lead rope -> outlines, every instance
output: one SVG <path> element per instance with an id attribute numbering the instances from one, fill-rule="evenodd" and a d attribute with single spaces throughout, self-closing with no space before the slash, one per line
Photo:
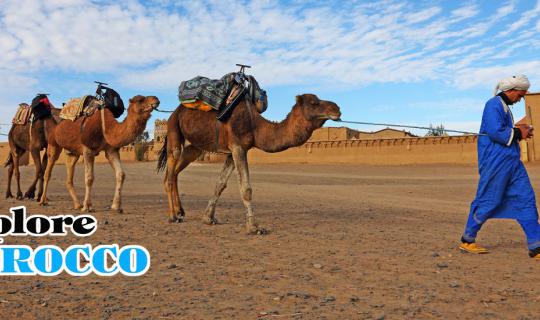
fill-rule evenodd
<path id="1" fill-rule="evenodd" d="M 166 110 L 161 110 L 156 108 L 155 111 L 163 113 L 173 113 L 174 111 L 173 109 L 172 111 Z"/>
<path id="2" fill-rule="evenodd" d="M 347 123 L 355 124 L 368 125 L 381 126 L 406 128 L 417 129 L 432 130 L 437 128 L 430 127 L 416 126 L 402 125 L 396 124 L 380 123 L 366 122 L 350 121 L 346 121 L 340 119 L 334 120 L 332 120 L 336 122 Z M 486 134 L 477 133 L 464 131 L 455 130 L 447 129 L 441 129 L 445 132 L 459 133 L 463 134 L 481 136 L 486 136 Z"/>

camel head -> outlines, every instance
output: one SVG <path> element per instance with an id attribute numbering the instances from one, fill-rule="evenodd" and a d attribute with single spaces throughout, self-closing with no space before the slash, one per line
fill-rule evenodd
<path id="1" fill-rule="evenodd" d="M 324 100 L 320 100 L 316 95 L 312 94 L 304 94 L 296 96 L 296 107 L 301 109 L 304 117 L 309 121 L 312 122 L 318 126 L 322 126 L 327 120 L 337 120 L 340 118 L 341 114 L 340 110 L 336 103 L 329 101 Z"/>
<path id="2" fill-rule="evenodd" d="M 154 96 L 146 96 L 139 95 L 132 97 L 129 102 L 128 112 L 133 113 L 138 116 L 147 121 L 150 117 L 152 112 L 159 107 L 160 102 L 158 98 Z"/>

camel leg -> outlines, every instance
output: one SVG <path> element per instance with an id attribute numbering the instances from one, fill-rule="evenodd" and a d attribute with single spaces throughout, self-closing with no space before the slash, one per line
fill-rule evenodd
<path id="1" fill-rule="evenodd" d="M 164 185 L 168 198 L 169 209 L 168 218 L 168 222 L 182 222 L 185 215 L 185 213 L 181 205 L 178 189 L 178 174 L 184 169 L 200 155 L 202 151 L 199 149 L 192 146 L 187 146 L 181 151 L 178 149 L 174 150 L 172 154 L 167 156 L 167 168 L 165 174 Z"/>
<path id="2" fill-rule="evenodd" d="M 226 187 L 227 186 L 227 182 L 231 174 L 234 170 L 234 162 L 232 156 L 233 155 L 229 155 L 226 160 L 224 164 L 223 168 L 219 176 L 219 178 L 215 188 L 213 197 L 209 201 L 207 207 L 203 215 L 202 219 L 205 224 L 217 224 L 217 221 L 215 217 L 215 208 L 220 196 Z"/>
<path id="3" fill-rule="evenodd" d="M 246 217 L 246 226 L 248 234 L 264 234 L 268 231 L 258 226 L 255 220 L 251 202 L 252 200 L 252 189 L 250 183 L 249 176 L 249 172 L 247 158 L 247 152 L 240 147 L 234 147 L 232 151 L 233 160 L 236 167 L 239 181 L 240 189 L 240 193 L 244 204 L 247 210 Z"/>
<path id="4" fill-rule="evenodd" d="M 73 208 L 78 211 L 82 207 L 79 199 L 75 191 L 73 182 L 74 178 L 75 167 L 79 157 L 78 155 L 68 154 L 66 152 L 66 170 L 67 174 L 66 179 L 66 187 L 72 199 L 73 203 Z"/>
<path id="5" fill-rule="evenodd" d="M 113 149 L 106 152 L 106 156 L 111 166 L 115 172 L 116 185 L 115 188 L 115 193 L 111 207 L 111 209 L 121 214 L 123 211 L 121 203 L 121 193 L 125 179 L 125 173 L 122 166 L 118 149 Z"/>
<path id="6" fill-rule="evenodd" d="M 35 168 L 35 175 L 34 180 L 26 192 L 24 196 L 26 198 L 30 199 L 34 199 L 35 195 L 36 186 L 41 175 L 42 167 L 40 154 L 39 150 L 34 149 L 31 151 L 31 155 L 34 162 Z"/>
<path id="7" fill-rule="evenodd" d="M 19 167 L 20 163 L 20 157 L 22 153 L 17 150 L 16 151 L 12 153 L 13 159 L 13 163 L 14 173 L 17 185 L 17 190 L 16 199 L 18 200 L 22 200 L 23 196 L 20 185 L 20 171 Z"/>
<path id="8" fill-rule="evenodd" d="M 43 192 L 44 173 L 48 162 L 47 150 L 46 150 L 43 156 L 41 163 L 41 170 L 39 178 L 39 182 L 38 191 L 37 201 L 39 201 Z"/>
<path id="9" fill-rule="evenodd" d="M 43 206 L 48 204 L 47 193 L 49 183 L 53 168 L 61 153 L 62 149 L 58 146 L 49 145 L 47 149 L 48 161 L 44 175 L 44 183 L 43 192 L 39 203 Z"/>
<path id="10" fill-rule="evenodd" d="M 173 201 L 174 194 L 173 190 L 176 183 L 177 176 L 175 174 L 175 170 L 176 164 L 179 160 L 173 155 L 167 155 L 167 167 L 165 172 L 164 185 L 165 190 L 167 194 L 169 210 L 168 215 L 168 221 L 169 223 L 180 221 L 174 207 L 174 199 Z"/>
<path id="11" fill-rule="evenodd" d="M 175 163 L 173 184 L 172 186 L 173 206 L 178 218 L 178 222 L 182 222 L 185 216 L 185 212 L 181 204 L 178 188 L 178 177 L 179 173 L 185 169 L 190 164 L 198 158 L 203 151 L 193 146 L 188 146 L 183 148 L 181 155 L 180 160 Z"/>
<path id="12" fill-rule="evenodd" d="M 13 197 L 11 190 L 11 183 L 13 175 L 14 170 L 14 166 L 12 161 L 8 166 L 8 177 L 7 182 L 6 199 L 10 198 L 14 198 Z"/>
<path id="13" fill-rule="evenodd" d="M 94 212 L 94 209 L 92 207 L 91 197 L 92 187 L 94 179 L 94 163 L 95 157 L 94 152 L 86 148 L 85 148 L 83 153 L 85 169 L 85 187 L 86 185 L 85 197 L 81 211 L 86 212 Z"/>

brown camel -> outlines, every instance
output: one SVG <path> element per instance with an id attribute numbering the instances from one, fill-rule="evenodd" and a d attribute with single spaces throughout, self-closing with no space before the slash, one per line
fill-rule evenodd
<path id="1" fill-rule="evenodd" d="M 129 100 L 129 105 L 126 119 L 121 123 L 117 122 L 110 110 L 104 108 L 95 112 L 87 118 L 81 117 L 74 121 L 64 120 L 58 124 L 48 140 L 48 153 L 49 161 L 45 173 L 45 182 L 43 194 L 40 201 L 41 206 L 47 204 L 46 192 L 53 167 L 63 149 L 66 149 L 66 167 L 67 173 L 66 186 L 73 201 L 74 209 L 81 209 L 87 212 L 93 211 L 91 199 L 91 190 L 94 179 L 94 159 L 99 152 L 104 151 L 107 159 L 115 172 L 116 182 L 115 193 L 111 209 L 122 213 L 121 198 L 121 192 L 125 176 L 121 163 L 119 153 L 120 148 L 133 142 L 144 130 L 153 110 L 159 106 L 159 99 L 154 96 L 143 96 L 137 95 Z M 86 189 L 84 201 L 82 207 L 73 187 L 74 168 L 80 156 L 83 156 L 85 167 L 85 181 Z"/>
<path id="2" fill-rule="evenodd" d="M 51 110 L 51 114 L 47 114 L 43 117 L 30 123 L 30 121 L 24 125 L 20 124 L 13 124 L 9 132 L 8 137 L 10 153 L 4 165 L 8 170 L 6 198 L 12 198 L 11 187 L 11 181 L 14 173 L 17 184 L 17 199 L 20 200 L 24 198 L 20 187 L 20 159 L 25 152 L 29 152 L 32 157 L 35 167 L 35 176 L 32 183 L 24 195 L 27 199 L 34 199 L 35 196 L 36 186 L 39 180 L 38 196 L 37 199 L 41 197 L 43 190 L 43 176 L 44 170 L 47 164 L 47 154 L 45 153 L 42 160 L 39 152 L 47 147 L 47 139 L 59 120 L 58 116 L 61 110 L 53 107 L 45 95 L 38 95 L 33 101 L 32 106 L 38 108 L 46 108 Z"/>
<path id="3" fill-rule="evenodd" d="M 277 123 L 271 122 L 262 117 L 255 109 L 253 104 L 247 101 L 240 102 L 226 123 L 217 123 L 215 112 L 207 112 L 181 107 L 177 108 L 168 120 L 167 137 L 160 155 L 158 169 L 167 168 L 165 175 L 165 190 L 168 196 L 169 210 L 169 222 L 181 222 L 185 215 L 179 196 L 177 178 L 178 174 L 200 155 L 202 151 L 210 151 L 224 153 L 228 155 L 213 194 L 203 216 L 203 222 L 207 224 L 216 224 L 215 207 L 230 175 L 236 166 L 240 187 L 241 198 L 247 210 L 246 219 L 246 226 L 249 234 L 261 234 L 266 232 L 255 221 L 251 202 L 252 196 L 247 159 L 247 151 L 254 147 L 267 152 L 278 152 L 292 147 L 301 145 L 307 141 L 314 130 L 321 127 L 329 119 L 339 119 L 341 114 L 338 106 L 333 102 L 321 100 L 314 94 L 304 94 L 296 97 L 296 103 L 284 121 Z"/>

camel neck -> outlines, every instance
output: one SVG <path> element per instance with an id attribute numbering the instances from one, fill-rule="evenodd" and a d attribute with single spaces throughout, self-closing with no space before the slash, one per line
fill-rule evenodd
<path id="1" fill-rule="evenodd" d="M 255 146 L 260 149 L 267 152 L 279 152 L 289 148 L 301 145 L 308 140 L 315 128 L 314 124 L 306 119 L 302 114 L 301 110 L 295 106 L 285 119 L 279 123 L 273 122 L 267 120 L 257 113 L 253 114 L 255 127 L 254 133 L 255 139 Z"/>
<path id="2" fill-rule="evenodd" d="M 133 142 L 137 136 L 143 133 L 148 119 L 143 116 L 129 110 L 126 118 L 120 123 L 117 121 L 109 110 L 105 109 L 103 112 L 104 118 L 104 125 L 105 131 L 103 132 L 106 142 L 113 147 L 119 148 Z"/>

